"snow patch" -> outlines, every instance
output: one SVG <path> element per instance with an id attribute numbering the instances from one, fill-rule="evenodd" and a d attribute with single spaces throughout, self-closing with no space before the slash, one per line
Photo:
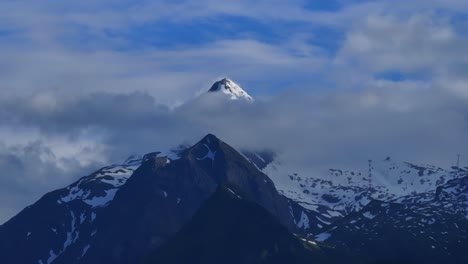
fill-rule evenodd
<path id="1" fill-rule="evenodd" d="M 315 240 L 319 242 L 323 242 L 331 237 L 331 234 L 326 232 L 324 233 L 322 233 L 316 236 L 315 239 Z"/>
<path id="2" fill-rule="evenodd" d="M 242 199 L 241 196 L 240 196 L 231 189 L 229 188 L 227 188 L 232 194 L 236 196 L 240 199 Z"/>
<path id="3" fill-rule="evenodd" d="M 82 213 L 80 216 L 80 224 L 82 224 L 85 220 L 86 218 L 85 213 Z"/>
<path id="4" fill-rule="evenodd" d="M 47 264 L 51 264 L 58 256 L 55 254 L 53 250 L 50 250 L 49 253 L 49 258 L 47 260 Z"/>
<path id="5" fill-rule="evenodd" d="M 197 158 L 198 160 L 202 160 L 209 159 L 213 161 L 214 161 L 215 157 L 217 151 L 212 151 L 208 145 L 204 144 L 205 147 L 207 148 L 208 152 L 205 156 L 201 158 Z"/>
<path id="6" fill-rule="evenodd" d="M 309 227 L 309 222 L 310 222 L 308 217 L 304 212 L 303 210 L 301 213 L 301 217 L 299 223 L 298 221 L 297 226 L 298 228 L 309 229 L 310 225 Z"/>
<path id="7" fill-rule="evenodd" d="M 57 253 L 55 253 L 55 251 L 51 249 L 49 251 L 49 255 L 47 260 L 47 264 L 50 264 L 64 252 L 66 251 L 68 247 L 75 243 L 79 236 L 79 232 L 76 231 L 76 219 L 75 215 L 73 211 L 70 211 L 71 221 L 71 225 L 70 230 L 66 235 L 66 239 L 61 250 Z M 43 261 L 41 260 L 38 262 L 40 263 Z"/>
<path id="8" fill-rule="evenodd" d="M 85 256 L 90 247 L 89 243 L 88 245 L 83 248 L 83 251 L 81 257 Z"/>
<path id="9" fill-rule="evenodd" d="M 266 163 L 266 162 L 258 153 L 254 152 L 254 155 L 260 160 L 264 163 Z"/>
<path id="10" fill-rule="evenodd" d="M 376 215 L 374 215 L 368 211 L 362 214 L 362 215 L 367 218 L 370 219 L 372 219 L 376 217 Z"/>
<path id="11" fill-rule="evenodd" d="M 118 189 L 111 189 L 105 191 L 105 196 L 100 197 L 98 196 L 94 197 L 91 199 L 83 200 L 83 202 L 87 203 L 87 204 L 92 206 L 93 208 L 98 207 L 102 207 L 106 206 L 113 200 Z"/>

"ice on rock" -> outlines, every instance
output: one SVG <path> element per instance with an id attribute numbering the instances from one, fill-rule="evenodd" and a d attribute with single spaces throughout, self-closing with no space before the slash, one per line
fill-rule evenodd
<path id="1" fill-rule="evenodd" d="M 320 234 L 315 237 L 315 240 L 319 242 L 323 242 L 331 237 L 331 234 L 326 232 L 321 234 Z"/>
<path id="2" fill-rule="evenodd" d="M 208 151 L 206 155 L 204 157 L 198 158 L 196 159 L 201 160 L 209 159 L 213 161 L 214 161 L 215 157 L 217 151 L 212 151 L 208 145 L 204 144 L 204 145 L 207 149 Z"/>
<path id="3" fill-rule="evenodd" d="M 369 219 L 372 219 L 376 217 L 376 215 L 373 215 L 373 214 L 369 212 L 365 212 L 364 214 L 363 212 L 363 216 Z"/>
<path id="4" fill-rule="evenodd" d="M 214 83 L 212 87 L 210 88 L 209 92 L 220 92 L 228 96 L 232 100 L 244 99 L 245 100 L 251 102 L 253 101 L 253 98 L 235 82 L 227 78 L 226 78 Z"/>
<path id="5" fill-rule="evenodd" d="M 300 228 L 305 229 L 309 229 L 310 225 L 309 227 L 309 219 L 306 214 L 305 214 L 303 210 L 301 213 L 301 217 L 299 222 L 297 223 L 297 227 Z"/>

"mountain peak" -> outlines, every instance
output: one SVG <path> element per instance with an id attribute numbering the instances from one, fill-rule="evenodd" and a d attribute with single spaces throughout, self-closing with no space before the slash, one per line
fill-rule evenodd
<path id="1" fill-rule="evenodd" d="M 220 80 L 216 82 L 215 82 L 209 90 L 209 92 L 221 92 L 229 96 L 231 100 L 235 100 L 242 99 L 249 101 L 253 101 L 253 98 L 244 90 L 236 83 L 230 79 L 226 78 L 224 78 Z"/>
<path id="2" fill-rule="evenodd" d="M 212 144 L 214 142 L 218 142 L 221 140 L 214 135 L 210 133 L 208 134 L 199 141 L 200 143 L 204 143 L 207 144 L 205 143 Z"/>

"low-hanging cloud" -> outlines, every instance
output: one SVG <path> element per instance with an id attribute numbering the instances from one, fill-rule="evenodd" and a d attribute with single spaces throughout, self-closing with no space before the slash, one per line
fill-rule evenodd
<path id="1" fill-rule="evenodd" d="M 100 93 L 63 99 L 48 98 L 56 102 L 51 106 L 37 103 L 37 99 L 29 97 L 3 102 L 0 107 L 0 121 L 3 126 L 15 127 L 19 131 L 35 128 L 39 138 L 66 138 L 53 149 L 45 148 L 40 141 L 3 148 L 0 157 L 0 166 L 2 170 L 2 193 L 12 206 L 28 199 L 18 200 L 15 196 L 38 197 L 38 193 L 65 185 L 106 163 L 119 163 L 131 154 L 142 154 L 153 151 L 166 150 L 179 144 L 192 144 L 208 133 L 212 133 L 228 143 L 240 149 L 253 150 L 272 150 L 285 162 L 298 169 L 309 170 L 337 167 L 352 168 L 363 164 L 368 158 L 383 159 L 387 156 L 392 156 L 400 160 L 433 164 L 448 167 L 457 153 L 462 153 L 468 146 L 466 135 L 468 131 L 468 101 L 444 89 L 396 89 L 388 89 L 332 92 L 320 95 L 312 93 L 286 93 L 267 99 L 259 99 L 252 103 L 228 100 L 221 94 L 204 94 L 176 108 L 171 108 L 158 104 L 151 95 L 143 93 L 120 94 Z M 95 147 L 82 148 L 83 156 L 62 152 L 66 145 L 81 147 L 79 143 L 83 138 L 94 143 Z M 100 154 L 95 158 L 98 162 L 82 162 L 85 156 Z"/>
<path id="2" fill-rule="evenodd" d="M 286 163 L 299 170 L 315 172 L 328 167 L 350 168 L 364 164 L 370 158 L 377 159 L 392 156 L 400 160 L 450 166 L 458 153 L 467 149 L 468 81 L 466 70 L 468 49 L 464 17 L 455 15 L 468 11 L 466 1 L 414 1 L 399 6 L 392 1 L 344 2 L 335 10 L 312 10 L 305 7 L 307 1 L 256 1 L 234 1 L 221 4 L 209 0 L 168 2 L 164 1 L 82 1 L 64 6 L 61 1 L 47 0 L 40 4 L 21 1 L 0 3 L 0 51 L 0 223 L 48 191 L 64 186 L 104 165 L 122 162 L 128 155 L 168 149 L 179 144 L 192 144 L 210 132 L 239 149 L 272 150 Z M 129 38 L 128 34 L 144 25 L 159 28 L 190 23 L 209 23 L 230 34 L 197 34 L 203 41 L 188 45 L 180 39 L 168 47 L 160 47 Z M 216 78 L 228 74 L 257 99 L 253 104 L 203 94 Z M 244 25 L 232 28 L 238 18 L 255 24 L 259 29 L 267 28 L 268 36 L 246 29 Z M 328 35 L 337 36 L 331 42 Z"/>
<path id="3" fill-rule="evenodd" d="M 231 101 L 213 94 L 205 94 L 174 109 L 157 104 L 152 96 L 144 93 L 120 94 L 99 93 L 77 98 L 70 98 L 42 111 L 36 108 L 34 99 L 4 103 L 0 108 L 2 123 L 18 126 L 39 128 L 40 134 L 48 136 L 66 135 L 72 139 L 85 135 L 89 138 L 91 130 L 95 141 L 105 146 L 107 158 L 115 162 L 129 154 L 153 151 L 159 148 L 166 149 L 181 143 L 193 143 L 207 133 L 212 133 L 240 148 L 261 149 L 270 149 L 305 164 L 344 164 L 372 157 L 382 157 L 392 155 L 419 162 L 437 163 L 446 166 L 454 154 L 463 150 L 467 143 L 464 137 L 467 127 L 468 108 L 465 100 L 443 89 L 395 89 L 344 91 L 320 95 L 309 93 L 292 93 L 250 103 Z"/>

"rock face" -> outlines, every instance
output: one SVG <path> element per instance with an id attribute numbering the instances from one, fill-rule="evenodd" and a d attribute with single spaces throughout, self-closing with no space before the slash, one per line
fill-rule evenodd
<path id="1" fill-rule="evenodd" d="M 285 225 L 292 230 L 296 229 L 293 219 L 289 211 L 287 199 L 279 195 L 270 179 L 245 160 L 239 153 L 212 135 L 208 135 L 198 143 L 181 154 L 181 159 L 170 161 L 149 159 L 137 170 L 128 182 L 119 192 L 114 201 L 109 207 L 106 215 L 98 220 L 98 234 L 95 244 L 83 260 L 87 263 L 101 263 L 106 260 L 111 260 L 117 263 L 131 263 L 143 256 L 150 250 L 158 247 L 187 223 L 205 200 L 215 191 L 220 184 L 231 184 L 241 190 L 245 199 L 256 202 L 277 217 Z M 119 218 L 118 222 L 112 221 Z"/>
<path id="2" fill-rule="evenodd" d="M 125 163 L 121 165 L 114 165 L 105 167 L 79 180 L 66 188 L 54 191 L 45 195 L 36 203 L 26 208 L 17 215 L 0 227 L 0 263 L 51 263 L 64 254 L 69 254 L 72 250 L 79 259 L 89 248 L 88 242 L 95 234 L 96 219 L 114 199 L 115 195 L 141 163 L 141 159 L 133 159 L 131 163 Z"/>
<path id="3" fill-rule="evenodd" d="M 189 223 L 179 232 L 165 244 L 156 250 L 148 259 L 147 264 L 163 263 L 167 264 L 190 263 L 219 264 L 217 263 L 234 264 L 262 263 L 266 264 L 281 263 L 295 263 L 299 264 L 314 263 L 362 263 L 349 256 L 330 248 L 318 246 L 315 242 L 302 239 L 292 234 L 278 222 L 276 218 L 262 207 L 243 198 L 242 193 L 229 186 L 221 186 L 202 206 Z"/>
<path id="4" fill-rule="evenodd" d="M 192 147 L 181 151 L 173 155 L 162 155 L 158 152 L 147 154 L 139 162 L 132 161 L 132 165 L 105 168 L 87 177 L 81 179 L 67 188 L 49 193 L 32 206 L 27 208 L 0 228 L 0 258 L 7 263 L 139 263 L 151 251 L 160 246 L 184 226 L 193 216 L 207 198 L 211 196 L 220 185 L 229 184 L 241 192 L 244 199 L 255 203 L 263 207 L 291 232 L 304 235 L 308 233 L 310 216 L 308 211 L 278 193 L 272 181 L 241 154 L 214 136 L 208 135 Z M 126 177 L 116 177 L 125 173 Z"/>

